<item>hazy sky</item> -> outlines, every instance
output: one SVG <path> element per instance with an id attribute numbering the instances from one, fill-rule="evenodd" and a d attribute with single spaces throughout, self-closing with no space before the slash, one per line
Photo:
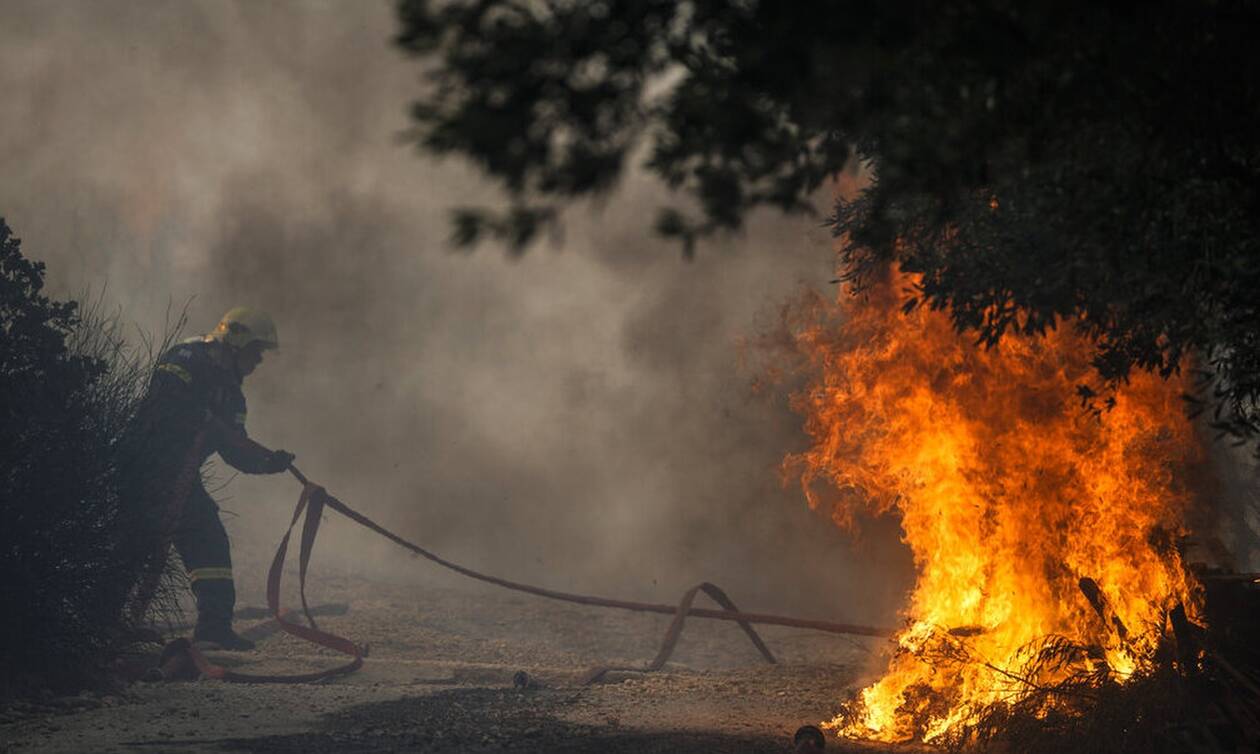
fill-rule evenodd
<path id="1" fill-rule="evenodd" d="M 421 89 L 418 67 L 390 48 L 390 2 L 61 2 L 0 0 L 0 210 L 32 256 L 47 261 L 51 290 L 63 294 L 106 286 L 106 298 L 143 329 L 159 331 L 168 308 L 190 302 L 191 332 L 204 332 L 231 305 L 254 304 L 275 314 L 282 345 L 246 383 L 251 433 L 263 443 L 292 450 L 300 467 L 350 504 L 465 563 L 563 588 L 600 590 L 670 601 L 698 579 L 714 580 L 747 607 L 792 608 L 857 620 L 889 620 L 905 582 L 906 564 L 889 531 L 873 531 L 856 555 L 840 533 L 779 483 L 776 465 L 806 440 L 782 393 L 751 397 L 752 371 L 739 368 L 739 341 L 773 327 L 779 307 L 806 287 L 829 290 L 833 257 L 821 220 L 757 215 L 743 236 L 704 245 L 692 264 L 649 230 L 663 190 L 646 178 L 632 177 L 601 207 L 575 207 L 566 217 L 563 239 L 515 261 L 491 246 L 466 255 L 447 248 L 449 207 L 499 198 L 463 164 L 428 160 L 400 143 L 407 105 Z M 223 491 L 240 562 L 253 563 L 274 544 L 298 490 L 291 479 L 237 479 Z M 431 570 L 336 522 L 319 561 L 376 574 Z"/>

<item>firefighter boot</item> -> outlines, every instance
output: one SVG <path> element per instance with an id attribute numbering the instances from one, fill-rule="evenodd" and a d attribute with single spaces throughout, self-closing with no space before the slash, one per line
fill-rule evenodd
<path id="1" fill-rule="evenodd" d="M 255 648 L 255 643 L 234 632 L 231 625 L 235 598 L 234 584 L 230 579 L 206 579 L 194 582 L 192 586 L 198 609 L 198 619 L 193 638 L 195 644 L 207 644 L 220 649 L 238 651 L 249 651 Z"/>

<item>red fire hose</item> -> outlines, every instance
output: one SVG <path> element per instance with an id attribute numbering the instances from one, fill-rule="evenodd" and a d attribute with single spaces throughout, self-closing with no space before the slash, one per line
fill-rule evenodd
<path id="1" fill-rule="evenodd" d="M 754 629 L 753 624 L 788 626 L 838 634 L 884 637 L 893 636 L 893 629 L 767 614 L 742 612 L 715 584 L 703 583 L 687 591 L 678 605 L 645 603 L 557 591 L 484 574 L 449 561 L 392 532 L 351 508 L 312 482 L 294 466 L 288 470 L 304 485 L 291 522 L 276 551 L 267 578 L 267 607 L 281 628 L 290 634 L 351 657 L 348 662 L 330 669 L 295 675 L 259 675 L 238 673 L 213 664 L 187 640 L 179 640 L 168 645 L 163 658 L 186 656 L 202 675 L 228 681 L 262 683 L 311 682 L 352 672 L 361 666 L 369 651 L 347 639 L 319 629 L 307 604 L 305 586 L 309 562 L 324 509 L 331 509 L 408 550 L 445 568 L 473 579 L 512 590 L 550 599 L 591 606 L 670 615 L 674 616 L 656 658 L 642 668 L 595 668 L 587 674 L 586 683 L 594 682 L 610 670 L 656 670 L 662 667 L 672 652 L 687 616 L 737 622 L 767 662 L 774 663 L 775 659 Z M 299 547 L 299 593 L 308 626 L 293 622 L 279 605 L 281 577 L 293 528 L 305 512 Z M 697 592 L 703 592 L 716 602 L 722 609 L 692 607 Z"/>

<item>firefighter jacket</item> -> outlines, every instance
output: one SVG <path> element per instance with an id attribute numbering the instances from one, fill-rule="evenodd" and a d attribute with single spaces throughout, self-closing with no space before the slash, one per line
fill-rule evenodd
<path id="1" fill-rule="evenodd" d="M 230 465 L 243 472 L 253 474 L 272 473 L 278 470 L 270 452 L 249 440 L 245 430 L 246 406 L 240 378 L 216 350 L 226 348 L 223 344 L 198 338 L 179 343 L 168 350 L 158 361 L 148 394 L 140 410 L 140 422 L 146 435 L 146 443 L 158 458 L 181 459 L 191 452 L 197 435 L 205 431 L 197 461 L 199 465 L 216 452 Z"/>

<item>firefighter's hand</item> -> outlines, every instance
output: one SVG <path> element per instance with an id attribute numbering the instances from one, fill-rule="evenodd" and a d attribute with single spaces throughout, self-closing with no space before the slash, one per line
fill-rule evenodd
<path id="1" fill-rule="evenodd" d="M 272 473 L 280 473 L 286 471 L 290 466 L 295 458 L 294 454 L 284 450 L 277 449 L 272 451 L 269 460 L 270 469 Z"/>

